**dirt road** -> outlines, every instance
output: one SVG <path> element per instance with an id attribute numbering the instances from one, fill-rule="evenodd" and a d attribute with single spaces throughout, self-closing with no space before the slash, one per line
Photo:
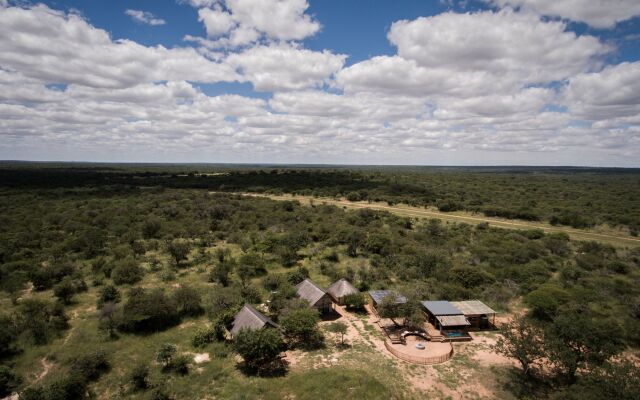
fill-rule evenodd
<path id="1" fill-rule="evenodd" d="M 316 198 L 311 196 L 291 195 L 274 195 L 255 193 L 240 193 L 243 195 L 265 197 L 275 200 L 283 201 L 288 200 L 296 200 L 305 205 L 316 204 L 329 204 L 354 209 L 365 208 L 388 211 L 399 215 L 417 218 L 434 218 L 446 221 L 473 224 L 487 223 L 491 226 L 508 229 L 539 229 L 549 233 L 556 232 L 562 232 L 568 234 L 573 240 L 592 240 L 623 247 L 640 246 L 640 238 L 633 237 L 624 232 L 611 229 L 599 228 L 592 230 L 584 230 L 561 226 L 555 226 L 540 222 L 518 221 L 483 216 L 466 212 L 457 212 L 447 213 L 438 211 L 434 209 L 427 209 L 403 205 L 390 206 L 384 203 L 351 202 L 344 199 L 324 198 Z"/>

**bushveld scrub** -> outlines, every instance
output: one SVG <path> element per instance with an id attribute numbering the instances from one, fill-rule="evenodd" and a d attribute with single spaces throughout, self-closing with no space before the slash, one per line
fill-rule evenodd
<path id="1" fill-rule="evenodd" d="M 210 194 L 208 190 L 174 188 L 184 184 L 169 175 L 88 171 L 65 174 L 78 185 L 55 184 L 59 170 L 24 171 L 3 179 L 0 200 L 0 355 L 4 381 L 9 390 L 70 388 L 70 381 L 63 379 L 69 371 L 83 369 L 100 371 L 79 381 L 95 394 L 137 398 L 159 392 L 179 398 L 219 397 L 314 398 L 323 392 L 324 398 L 385 398 L 410 396 L 396 388 L 406 384 L 402 378 L 377 362 L 364 361 L 349 368 L 292 369 L 282 378 L 247 377 L 238 370 L 234 351 L 224 343 L 224 329 L 244 302 L 259 304 L 271 299 L 273 318 L 281 316 L 292 343 L 316 335 L 301 316 L 287 318 L 293 285 L 308 277 L 325 286 L 345 276 L 360 290 L 390 288 L 425 299 L 480 299 L 500 310 L 514 300 L 523 300 L 529 311 L 528 318 L 549 340 L 548 354 L 558 374 L 548 377 L 553 392 L 563 393 L 574 384 L 582 388 L 611 381 L 612 371 L 624 371 L 626 367 L 608 363 L 609 356 L 640 345 L 640 250 L 571 241 L 565 235 L 416 220 L 384 212 L 365 210 L 350 211 L 317 203 L 310 207 L 230 194 Z M 317 188 L 325 196 L 332 179 L 363 180 L 365 186 L 388 178 L 387 173 L 338 172 L 319 177 Z M 596 193 L 603 191 L 599 174 L 555 178 L 570 192 L 583 193 L 588 182 Z M 180 373 L 165 373 L 155 356 L 164 343 L 175 344 Z M 227 182 L 250 182 L 268 178 L 283 185 L 285 173 L 264 173 L 227 175 Z M 391 199 L 410 198 L 425 204 L 430 197 L 396 185 Z M 107 368 L 73 361 L 98 351 L 106 353 Z M 210 180 L 186 176 L 184 186 L 210 189 Z M 201 364 L 190 363 L 193 351 L 210 353 L 211 361 Z M 488 188 L 494 180 L 520 187 L 519 180 L 488 174 Z M 625 175 L 608 187 L 612 192 L 623 181 L 633 190 L 634 175 Z M 289 174 L 291 188 L 311 172 Z M 356 346 L 355 350 L 370 360 L 379 355 Z M 587 350 L 573 358 L 564 350 L 575 347 Z M 378 335 L 366 323 L 360 335 Z M 596 212 L 589 216 L 606 223 L 607 218 Z M 455 173 L 452 187 L 466 180 Z M 580 331 L 599 332 L 599 336 L 580 336 Z M 533 183 L 549 181 L 536 175 Z M 392 189 L 381 182 L 380 192 Z M 409 178 L 399 174 L 399 184 Z"/>

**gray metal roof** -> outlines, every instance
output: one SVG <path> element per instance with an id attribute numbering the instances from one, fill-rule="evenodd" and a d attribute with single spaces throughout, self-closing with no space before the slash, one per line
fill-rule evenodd
<path id="1" fill-rule="evenodd" d="M 396 304 L 403 304 L 407 302 L 407 298 L 404 296 L 395 292 L 387 290 L 376 290 L 368 292 L 371 297 L 376 304 L 380 304 L 384 298 L 390 295 L 396 295 L 396 301 L 395 299 Z"/>
<path id="2" fill-rule="evenodd" d="M 266 325 L 270 325 L 277 328 L 277 324 L 250 305 L 246 303 L 243 308 L 239 311 L 234 320 L 232 329 L 230 334 L 234 335 L 243 329 L 248 329 L 253 330 L 262 329 Z"/>
<path id="3" fill-rule="evenodd" d="M 308 278 L 303 281 L 295 286 L 299 298 L 307 300 L 312 307 L 327 293 Z"/>
<path id="4" fill-rule="evenodd" d="M 496 314 L 496 312 L 492 309 L 482 302 L 478 300 L 468 300 L 470 301 L 465 301 L 451 302 L 452 305 L 462 311 L 464 315 L 487 315 Z"/>
<path id="5" fill-rule="evenodd" d="M 339 299 L 345 296 L 350 294 L 359 293 L 358 289 L 353 286 L 350 282 L 343 278 L 339 280 L 334 283 L 327 289 L 327 293 L 328 293 L 335 299 Z"/>
<path id="6" fill-rule="evenodd" d="M 422 304 L 429 312 L 435 316 L 448 315 L 463 315 L 463 312 L 447 301 L 423 301 Z"/>

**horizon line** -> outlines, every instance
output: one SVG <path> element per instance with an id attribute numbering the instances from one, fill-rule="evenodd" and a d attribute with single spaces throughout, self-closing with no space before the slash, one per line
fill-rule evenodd
<path id="1" fill-rule="evenodd" d="M 211 162 L 207 161 L 181 162 L 167 162 L 125 161 L 96 161 L 76 160 L 72 161 L 66 160 L 28 160 L 2 159 L 0 164 L 26 164 L 30 163 L 39 164 L 98 164 L 121 165 L 218 165 L 232 166 L 234 165 L 243 166 L 284 166 L 335 167 L 415 167 L 438 168 L 561 168 L 584 169 L 640 169 L 640 167 L 580 165 L 552 165 L 542 164 L 538 165 L 524 164 L 490 164 L 485 165 L 477 164 L 473 165 L 453 164 L 364 164 L 338 163 L 301 163 L 291 162 L 287 163 L 277 162 Z"/>

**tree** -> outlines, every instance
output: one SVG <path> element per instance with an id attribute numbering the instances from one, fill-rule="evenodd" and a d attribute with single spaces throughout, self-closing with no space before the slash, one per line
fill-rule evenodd
<path id="1" fill-rule="evenodd" d="M 253 271 L 253 267 L 246 264 L 240 264 L 236 269 L 237 274 L 240 279 L 241 286 L 244 287 L 248 286 L 251 282 L 251 279 L 254 275 Z"/>
<path id="2" fill-rule="evenodd" d="M 569 294 L 564 290 L 558 287 L 550 285 L 545 285 L 531 292 L 524 298 L 524 302 L 531 307 L 531 316 L 543 321 L 552 321 L 558 312 L 558 308 L 569 301 Z"/>
<path id="3" fill-rule="evenodd" d="M 130 245 L 135 257 L 143 255 L 146 253 L 146 248 L 144 244 L 141 240 L 134 240 Z"/>
<path id="4" fill-rule="evenodd" d="M 333 323 L 328 326 L 328 330 L 331 332 L 336 333 L 341 335 L 341 345 L 344 345 L 344 336 L 347 332 L 347 326 L 345 323 L 341 322 L 337 322 Z"/>
<path id="5" fill-rule="evenodd" d="M 119 285 L 124 284 L 134 284 L 140 281 L 144 275 L 144 271 L 133 258 L 127 258 L 117 263 L 117 264 L 111 272 L 111 276 L 115 284 Z"/>
<path id="6" fill-rule="evenodd" d="M 144 237 L 148 239 L 153 238 L 157 238 L 160 231 L 162 227 L 162 224 L 160 220 L 156 218 L 151 218 L 145 222 L 142 228 L 142 232 Z"/>
<path id="7" fill-rule="evenodd" d="M 352 310 L 363 310 L 365 305 L 366 305 L 366 301 L 365 296 L 361 293 L 353 293 L 343 297 L 343 302 L 346 306 L 347 309 Z"/>
<path id="8" fill-rule="evenodd" d="M 77 374 L 87 381 L 94 381 L 98 379 L 101 374 L 109 370 L 110 364 L 106 352 L 102 350 L 98 350 L 83 355 L 72 360 L 70 367 L 71 374 Z"/>
<path id="9" fill-rule="evenodd" d="M 349 234 L 347 241 L 347 255 L 354 258 L 357 257 L 358 248 L 363 241 L 363 234 L 359 231 L 354 231 Z"/>
<path id="10" fill-rule="evenodd" d="M 235 315 L 243 305 L 243 299 L 239 290 L 235 287 L 219 287 L 209 292 L 204 301 L 204 307 L 208 317 L 213 320 L 219 319 L 223 322 L 225 326 L 229 326 L 233 321 Z"/>
<path id="11" fill-rule="evenodd" d="M 156 289 L 151 291 L 147 291 L 141 288 L 135 288 L 130 290 L 127 301 L 124 305 L 118 323 L 118 327 L 123 330 L 137 332 L 145 332 L 162 330 L 172 326 L 179 322 L 179 316 L 177 308 L 172 299 L 165 295 L 161 289 Z"/>
<path id="12" fill-rule="evenodd" d="M 640 398 L 640 368 L 632 361 L 623 359 L 618 361 L 605 363 L 602 367 L 597 368 L 583 375 L 577 384 L 570 387 L 558 398 L 572 400 L 610 399 L 625 400 L 635 400 Z"/>
<path id="13" fill-rule="evenodd" d="M 318 310 L 308 307 L 285 311 L 281 316 L 280 321 L 285 336 L 289 341 L 293 347 L 299 346 L 306 348 L 314 348 L 320 346 L 324 338 L 316 325 L 319 320 Z"/>
<path id="14" fill-rule="evenodd" d="M 5 398 L 5 396 L 9 396 L 19 385 L 21 383 L 21 379 L 13 373 L 9 367 L 4 365 L 0 365 L 0 397 Z"/>
<path id="15" fill-rule="evenodd" d="M 101 289 L 97 303 L 97 307 L 100 308 L 107 303 L 116 303 L 120 302 L 121 297 L 120 293 L 116 287 L 112 285 L 106 285 Z"/>
<path id="16" fill-rule="evenodd" d="M 600 365 L 614 355 L 621 351 L 624 347 L 619 334 L 621 328 L 614 320 L 605 320 L 598 316 L 591 315 L 589 311 L 578 310 L 568 310 L 557 316 L 547 329 L 545 333 L 545 341 L 547 345 L 549 358 L 555 365 L 557 371 L 571 382 L 575 381 L 576 372 L 580 368 Z"/>
<path id="17" fill-rule="evenodd" d="M 13 355 L 16 351 L 15 345 L 14 343 L 17 338 L 18 334 L 15 328 L 14 322 L 10 316 L 4 315 L 0 315 L 0 360 L 6 357 Z"/>
<path id="18" fill-rule="evenodd" d="M 277 330 L 268 328 L 267 329 L 253 330 L 244 329 L 237 333 L 234 338 L 234 348 L 244 360 L 249 369 L 256 370 L 261 370 L 273 363 L 278 359 L 280 354 L 285 348 L 282 338 Z"/>
<path id="19" fill-rule="evenodd" d="M 171 241 L 167 245 L 167 250 L 170 255 L 173 259 L 176 266 L 179 266 L 180 262 L 186 260 L 191 249 L 191 245 L 188 241 L 176 239 Z"/>
<path id="20" fill-rule="evenodd" d="M 502 335 L 493 347 L 495 351 L 508 357 L 516 359 L 521 364 L 524 375 L 529 375 L 536 362 L 545 356 L 543 330 L 532 324 L 524 317 L 518 316 L 513 319 L 510 323 L 503 325 L 500 329 Z"/>
<path id="21" fill-rule="evenodd" d="M 421 306 L 413 306 L 413 304 L 407 303 L 402 307 L 404 320 L 404 325 L 407 329 L 412 330 L 423 330 L 426 318 L 420 307 Z"/>
<path id="22" fill-rule="evenodd" d="M 156 354 L 156 360 L 163 365 L 163 369 L 168 369 L 171 365 L 173 359 L 177 353 L 177 349 L 175 345 L 170 343 L 164 343 L 160 348 Z"/>
<path id="23" fill-rule="evenodd" d="M 474 267 L 462 266 L 451 269 L 450 272 L 452 279 L 467 289 L 472 289 L 494 281 L 494 277 L 483 270 L 479 267 Z"/>
<path id="24" fill-rule="evenodd" d="M 6 291 L 10 296 L 12 304 L 16 306 L 19 296 L 20 292 L 25 288 L 29 279 L 27 271 L 14 271 L 9 274 L 5 276 L 0 276 L 0 282 L 2 289 Z"/>
<path id="25" fill-rule="evenodd" d="M 62 279 L 59 283 L 55 285 L 53 289 L 55 297 L 57 297 L 62 303 L 66 305 L 70 304 L 73 296 L 76 292 L 76 288 L 71 278 L 67 276 Z"/>
<path id="26" fill-rule="evenodd" d="M 187 285 L 182 285 L 176 289 L 173 294 L 173 299 L 177 307 L 178 313 L 183 316 L 193 316 L 200 315 L 203 311 L 200 293 L 192 287 Z"/>
<path id="27" fill-rule="evenodd" d="M 218 262 L 211 270 L 209 277 L 209 282 L 217 282 L 226 287 L 230 284 L 230 279 L 229 275 L 233 270 L 233 264 L 229 262 Z"/>
<path id="28" fill-rule="evenodd" d="M 303 281 L 305 279 L 309 277 L 309 272 L 307 268 L 303 267 L 299 267 L 294 271 L 290 271 L 286 273 L 287 281 L 292 285 L 296 285 Z"/>
<path id="29" fill-rule="evenodd" d="M 64 307 L 58 303 L 52 303 L 45 300 L 33 298 L 28 298 L 21 301 L 15 314 L 15 318 L 17 332 L 26 333 L 35 343 L 39 345 L 47 343 L 49 339 L 55 336 L 68 327 L 68 319 L 64 312 Z"/>
<path id="30" fill-rule="evenodd" d="M 396 303 L 396 294 L 392 293 L 384 297 L 381 302 L 377 305 L 376 309 L 381 318 L 387 318 L 391 319 L 396 326 L 400 326 L 395 320 L 403 316 L 402 315 L 401 304 Z"/>
<path id="31" fill-rule="evenodd" d="M 19 393 L 19 400 L 46 400 L 46 396 L 44 388 L 39 386 L 31 386 L 26 388 Z"/>
<path id="32" fill-rule="evenodd" d="M 73 373 L 64 376 L 46 386 L 44 389 L 44 399 L 49 400 L 79 400 L 87 398 L 87 381 L 81 376 Z"/>
<path id="33" fill-rule="evenodd" d="M 99 323 L 98 327 L 101 331 L 105 331 L 110 339 L 116 339 L 118 336 L 116 332 L 117 324 L 115 317 L 116 309 L 116 305 L 113 303 L 105 303 L 99 312 Z"/>
<path id="34" fill-rule="evenodd" d="M 230 251 L 226 248 L 219 248 L 214 251 L 214 257 L 216 260 L 216 265 L 212 269 L 209 276 L 209 282 L 217 282 L 226 287 L 230 284 L 230 280 L 229 276 L 233 271 L 236 264 L 236 260 L 230 256 Z"/>
<path id="35" fill-rule="evenodd" d="M 273 316 L 279 315 L 282 310 L 287 304 L 288 301 L 296 296 L 296 290 L 294 286 L 285 281 L 278 286 L 275 291 L 272 291 L 270 298 L 269 306 L 269 310 Z"/>

